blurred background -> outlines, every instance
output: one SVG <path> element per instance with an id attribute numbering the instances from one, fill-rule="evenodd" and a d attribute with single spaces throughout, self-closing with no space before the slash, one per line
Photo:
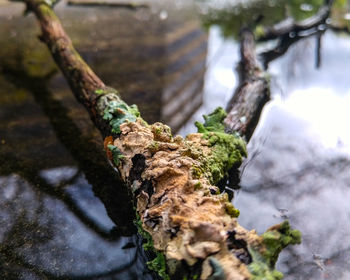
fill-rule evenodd
<path id="1" fill-rule="evenodd" d="M 141 243 L 132 224 L 133 213 L 127 194 L 105 159 L 101 138 L 82 106 L 77 103 L 44 45 L 38 39 L 39 29 L 32 14 L 23 17 L 24 5 L 0 0 L 0 279 L 153 279 L 157 277 L 148 271 Z M 244 226 L 262 233 L 269 227 L 286 219 L 303 234 L 302 245 L 287 248 L 281 255 L 277 268 L 285 274 L 285 279 L 350 279 L 350 128 L 350 81 L 348 75 L 350 64 L 350 2 L 338 0 L 333 3 L 331 17 L 308 32 L 288 34 L 288 48 L 265 64 L 270 80 L 272 99 L 265 107 L 259 124 L 248 146 L 249 155 L 241 168 L 241 189 L 235 192 L 233 203 L 241 212 L 239 222 Z M 239 59 L 239 33 L 242 27 L 252 28 L 258 40 L 263 28 L 290 18 L 300 22 L 313 16 L 330 1 L 275 0 L 119 1 L 80 1 L 71 2 L 59 1 L 55 9 L 78 51 L 105 83 L 118 89 L 129 104 L 137 103 L 144 118 L 149 122 L 161 121 L 171 126 L 172 131 L 183 135 L 196 131 L 192 123 L 219 106 L 226 106 L 238 84 L 236 69 Z M 276 39 L 257 43 L 257 53 L 262 54 L 279 47 L 280 39 Z M 110 205 L 111 200 L 119 202 L 106 211 L 103 203 Z"/>

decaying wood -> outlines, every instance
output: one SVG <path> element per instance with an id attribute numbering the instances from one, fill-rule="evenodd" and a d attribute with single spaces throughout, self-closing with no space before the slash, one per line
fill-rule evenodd
<path id="1" fill-rule="evenodd" d="M 252 135 L 258 122 L 262 110 L 264 106 L 270 99 L 269 81 L 266 74 L 259 68 L 256 57 L 255 50 L 255 42 L 253 33 L 247 29 L 241 31 L 241 59 L 238 67 L 239 79 L 239 84 L 234 94 L 227 107 L 228 115 L 224 121 L 228 131 L 236 131 L 248 141 Z"/>
<path id="2" fill-rule="evenodd" d="M 279 253 L 286 245 L 300 243 L 300 232 L 291 229 L 287 221 L 273 227 L 260 236 L 254 231 L 248 231 L 239 225 L 237 219 L 239 212 L 230 202 L 226 193 L 221 193 L 216 185 L 228 175 L 228 171 L 239 167 L 246 153 L 244 140 L 234 134 L 226 134 L 223 121 L 227 115 L 221 107 L 205 118 L 205 124 L 197 123 L 198 133 L 189 134 L 185 139 L 172 135 L 169 127 L 161 123 L 149 125 L 141 118 L 135 106 L 130 106 L 121 100 L 116 90 L 105 86 L 76 52 L 57 18 L 48 4 L 41 0 L 24 0 L 29 10 L 33 11 L 39 21 L 42 32 L 41 38 L 47 45 L 56 62 L 64 74 L 78 100 L 83 103 L 89 112 L 92 119 L 105 137 L 105 148 L 109 159 L 128 187 L 134 199 L 138 218 L 137 223 L 140 234 L 146 239 L 145 248 L 154 252 L 155 257 L 148 265 L 165 279 L 230 279 L 234 280 L 259 279 L 281 279 L 282 275 L 274 267 Z M 245 82 L 265 82 L 256 68 L 255 55 L 247 48 L 252 44 L 251 33 L 246 33 L 242 50 L 244 60 L 242 64 L 250 74 L 241 74 Z M 239 119 L 257 114 L 247 109 L 248 102 L 256 102 L 256 97 L 248 97 L 251 91 L 247 89 L 245 94 L 235 96 L 231 108 L 237 108 Z M 253 128 L 245 123 L 238 132 L 249 139 Z M 237 130 L 233 124 L 230 129 Z M 238 108 L 234 102 L 240 102 Z M 255 110 L 261 111 L 260 105 Z"/>

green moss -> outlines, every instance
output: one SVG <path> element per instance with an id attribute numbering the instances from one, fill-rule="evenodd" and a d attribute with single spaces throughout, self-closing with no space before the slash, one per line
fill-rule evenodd
<path id="1" fill-rule="evenodd" d="M 157 272 L 159 276 L 163 278 L 165 280 L 170 280 L 170 278 L 167 272 L 167 268 L 166 259 L 164 255 L 160 252 L 155 249 L 154 246 L 152 237 L 147 231 L 143 229 L 142 224 L 142 222 L 139 215 L 137 211 L 136 212 L 136 218 L 134 222 L 134 223 L 137 228 L 139 234 L 141 235 L 145 242 L 143 245 L 144 250 L 150 250 L 157 256 L 152 260 L 146 263 L 149 269 Z"/>
<path id="2" fill-rule="evenodd" d="M 239 216 L 240 212 L 239 210 L 234 207 L 232 203 L 228 202 L 226 202 L 225 205 L 226 211 L 231 217 L 236 218 Z"/>
<path id="3" fill-rule="evenodd" d="M 261 244 L 265 247 L 261 249 L 248 247 L 250 255 L 251 254 L 253 261 L 248 267 L 252 275 L 252 280 L 279 280 L 283 278 L 283 274 L 280 272 L 274 269 L 275 264 L 277 260 L 279 253 L 287 246 L 291 244 L 301 244 L 301 233 L 297 230 L 292 230 L 288 221 L 282 223 L 273 227 L 268 230 L 261 236 L 263 240 Z"/>
<path id="4" fill-rule="evenodd" d="M 164 130 L 160 127 L 156 127 L 155 130 L 154 129 L 156 135 L 160 135 L 163 131 Z"/>
<path id="5" fill-rule="evenodd" d="M 170 280 L 170 278 L 168 274 L 167 275 L 166 265 L 166 261 L 165 257 L 162 253 L 158 252 L 156 252 L 157 256 L 151 261 L 147 262 L 147 265 L 150 270 L 152 270 L 157 271 L 159 276 L 163 278 L 165 280 Z"/>
<path id="6" fill-rule="evenodd" d="M 198 159 L 202 153 L 200 152 L 203 152 L 196 147 L 187 142 L 183 143 L 185 144 L 186 148 L 181 151 L 181 153 L 183 156 L 187 156 L 193 159 Z"/>
<path id="7" fill-rule="evenodd" d="M 201 189 L 202 187 L 201 183 L 199 182 L 198 182 L 194 185 L 194 189 L 197 190 Z"/>
<path id="8" fill-rule="evenodd" d="M 155 122 L 151 127 L 152 131 L 154 135 L 154 139 L 158 141 L 165 142 L 171 142 L 172 140 L 172 135 L 170 127 L 159 122 Z"/>
<path id="9" fill-rule="evenodd" d="M 278 280 L 283 279 L 283 274 L 275 269 L 271 269 L 264 261 L 260 260 L 253 260 L 255 261 L 248 266 L 249 270 L 252 275 L 252 276 L 251 280 Z M 254 259 L 254 254 L 250 251 L 251 254 Z"/>
<path id="10" fill-rule="evenodd" d="M 109 93 L 104 89 L 97 89 L 96 91 L 95 89 L 95 94 L 100 95 Z"/>
<path id="11" fill-rule="evenodd" d="M 200 275 L 196 274 L 192 276 L 187 276 L 187 275 L 183 277 L 183 280 L 195 280 L 199 279 L 199 276 Z"/>
<path id="12" fill-rule="evenodd" d="M 265 30 L 263 26 L 261 25 L 257 25 L 254 31 L 254 37 L 257 38 L 263 37 L 265 34 Z"/>
<path id="13" fill-rule="evenodd" d="M 154 153 L 158 151 L 159 149 L 159 142 L 157 141 L 152 141 L 148 147 L 151 152 Z"/>
<path id="14" fill-rule="evenodd" d="M 120 164 L 120 161 L 123 157 L 124 159 L 124 156 L 118 148 L 119 147 L 117 147 L 113 145 L 107 145 L 108 149 L 112 152 L 114 164 L 117 166 Z"/>
<path id="15" fill-rule="evenodd" d="M 197 122 L 195 124 L 197 128 L 199 133 L 216 132 L 224 132 L 225 128 L 223 121 L 227 115 L 224 109 L 220 107 L 217 107 L 211 114 L 207 115 L 203 115 L 205 122 L 204 124 Z"/>
<path id="16" fill-rule="evenodd" d="M 195 179 L 199 179 L 201 176 L 203 172 L 200 167 L 196 166 L 193 166 L 191 170 L 192 174 L 192 177 Z"/>
<path id="17" fill-rule="evenodd" d="M 269 260 L 270 266 L 274 266 L 277 260 L 279 254 L 282 250 L 284 248 L 290 244 L 301 244 L 301 235 L 300 231 L 296 230 L 292 230 L 288 221 L 285 222 L 273 227 L 267 231 L 262 235 L 263 240 L 263 244 L 266 246 L 266 250 L 263 254 L 265 259 Z"/>
<path id="18" fill-rule="evenodd" d="M 143 248 L 146 250 L 150 250 L 154 251 L 155 250 L 153 244 L 153 240 L 151 236 L 148 232 L 144 230 L 142 226 L 142 222 L 139 215 L 136 210 L 136 218 L 134 222 L 134 223 L 137 228 L 139 234 L 141 235 L 145 242 L 143 244 Z"/>
<path id="19" fill-rule="evenodd" d="M 203 134 L 203 138 L 207 139 L 212 150 L 211 155 L 201 161 L 203 162 L 202 169 L 210 171 L 209 178 L 212 184 L 218 183 L 221 179 L 225 177 L 230 169 L 234 167 L 239 167 L 243 159 L 247 155 L 245 143 L 238 135 L 225 133 L 225 127 L 223 123 L 226 116 L 226 113 L 223 109 L 219 107 L 212 113 L 207 116 L 203 116 L 205 121 L 204 124 L 197 122 L 194 124 L 198 127 L 198 132 Z"/>

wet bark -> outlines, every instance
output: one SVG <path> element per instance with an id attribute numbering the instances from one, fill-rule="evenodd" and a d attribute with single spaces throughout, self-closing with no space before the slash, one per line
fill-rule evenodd
<path id="1" fill-rule="evenodd" d="M 85 106 L 94 122 L 105 138 L 105 149 L 110 162 L 128 188 L 135 202 L 138 230 L 145 240 L 144 248 L 152 252 L 155 258 L 148 265 L 165 279 L 266 279 L 280 279 L 282 274 L 273 269 L 279 253 L 286 245 L 300 243 L 300 233 L 290 229 L 288 222 L 272 227 L 263 236 L 258 236 L 255 231 L 248 231 L 239 225 L 237 219 L 239 212 L 230 202 L 226 193 L 222 193 L 217 186 L 220 181 L 227 177 L 230 170 L 238 168 L 246 154 L 244 141 L 235 134 L 225 133 L 224 121 L 226 114 L 223 109 L 218 108 L 215 112 L 205 117 L 205 124 L 197 123 L 198 133 L 189 134 L 185 139 L 179 136 L 173 137 L 168 126 L 161 123 L 148 125 L 140 116 L 136 106 L 130 106 L 121 100 L 116 90 L 108 87 L 100 80 L 78 54 L 48 3 L 40 0 L 25 0 L 28 10 L 34 12 L 40 24 L 42 32 L 41 39 L 45 43 L 64 75 L 77 99 Z M 245 117 L 248 121 L 237 127 L 228 123 L 230 131 L 239 133 L 249 139 L 264 103 L 247 87 L 241 94 L 236 95 L 231 103 L 231 113 L 241 120 Z M 242 81 L 248 84 L 252 83 L 259 89 L 266 81 L 256 67 L 255 55 L 251 47 L 254 41 L 249 32 L 243 34 L 242 55 Z M 249 102 L 256 102 L 260 103 L 255 109 L 249 108 Z"/>
<path id="2" fill-rule="evenodd" d="M 240 49 L 241 59 L 237 69 L 239 76 L 239 85 L 234 94 L 227 107 L 228 115 L 224 121 L 228 132 L 236 131 L 248 141 L 251 137 L 259 120 L 263 107 L 270 99 L 270 94 L 268 76 L 260 68 L 258 64 L 255 52 L 255 41 L 253 33 L 248 28 L 241 31 L 241 47 Z"/>

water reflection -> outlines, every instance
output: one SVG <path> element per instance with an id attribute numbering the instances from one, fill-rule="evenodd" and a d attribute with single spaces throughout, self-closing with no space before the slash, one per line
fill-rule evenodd
<path id="1" fill-rule="evenodd" d="M 0 185 L 3 194 L 1 203 L 2 226 L 1 254 L 5 268 L 0 272 L 5 279 L 86 279 L 109 279 L 115 275 L 132 279 L 147 277 L 144 256 L 138 253 L 139 249 L 137 236 L 121 237 L 120 233 L 136 231 L 132 225 L 132 207 L 126 192 L 106 162 L 96 137 L 97 133 L 91 126 L 87 116 L 81 107 L 77 110 L 84 113 L 80 118 L 87 126 L 84 131 L 73 121 L 75 112 L 64 106 L 61 101 L 54 98 L 47 85 L 53 72 L 43 77 L 32 75 L 25 66 L 20 56 L 16 56 L 15 68 L 4 59 L 1 64 L 3 81 L 4 86 L 18 86 L 25 95 L 24 102 L 6 104 L 2 111 L 6 118 L 1 122 L 2 154 L 0 163 L 1 177 Z M 93 195 L 92 185 L 96 194 L 108 206 L 112 196 L 120 203 L 107 209 L 117 228 L 108 217 L 102 202 Z M 29 109 L 31 121 L 22 120 L 22 108 Z M 134 246 L 125 247 L 126 243 Z"/>
<path id="2" fill-rule="evenodd" d="M 303 233 L 302 245 L 291 248 L 282 253 L 278 266 L 286 275 L 285 279 L 346 279 L 349 272 L 350 231 L 349 216 L 349 176 L 350 160 L 348 149 L 350 143 L 345 123 L 349 116 L 348 111 L 342 108 L 348 103 L 350 85 L 344 72 L 347 66 L 349 38 L 341 38 L 328 30 L 323 39 L 322 58 L 324 63 L 320 69 L 315 69 L 315 37 L 296 43 L 281 59 L 275 61 L 271 66 L 273 90 L 275 94 L 282 92 L 282 96 L 276 98 L 265 109 L 263 119 L 249 146 L 250 153 L 253 157 L 248 159 L 242 178 L 242 189 L 236 198 L 236 206 L 242 210 L 241 223 L 251 228 L 256 228 L 261 232 L 269 225 L 281 220 L 287 215 L 293 225 Z M 258 209 L 251 209 L 252 204 L 260 205 Z M 265 217 L 257 220 L 256 216 Z M 279 209 L 285 209 L 282 213 Z"/>
<path id="3" fill-rule="evenodd" d="M 136 274 L 136 271 L 127 271 L 137 260 L 137 248 L 122 249 L 126 242 L 132 242 L 137 245 L 135 236 L 120 238 L 114 241 L 110 241 L 103 235 L 88 227 L 84 221 L 62 200 L 42 193 L 40 188 L 34 186 L 17 174 L 0 178 L 1 192 L 1 223 L 7 227 L 1 227 L 1 243 L 0 248 L 2 263 L 2 268 L 0 274 L 2 279 L 41 279 L 46 276 L 52 279 L 97 279 L 104 279 L 100 276 L 114 275 L 119 273 Z M 112 227 L 111 221 L 102 221 L 105 215 L 103 207 L 93 196 L 87 182 L 82 177 L 79 183 L 85 187 L 85 194 L 91 193 L 88 201 L 86 195 L 79 198 L 86 202 L 92 203 L 98 211 L 94 214 L 98 219 L 91 217 L 92 221 L 104 222 L 106 234 Z M 88 214 L 83 207 L 84 215 Z M 74 184 L 75 189 L 80 187 Z"/>

